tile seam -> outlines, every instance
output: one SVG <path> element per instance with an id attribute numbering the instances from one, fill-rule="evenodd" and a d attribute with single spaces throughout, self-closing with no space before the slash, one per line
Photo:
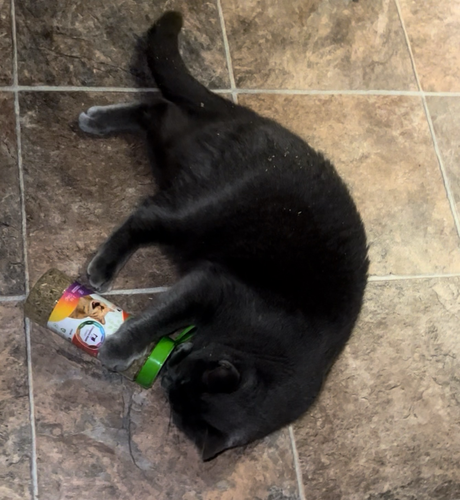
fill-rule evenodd
<path id="1" fill-rule="evenodd" d="M 394 96 L 419 96 L 423 93 L 419 91 L 391 90 L 376 90 L 320 89 L 282 89 L 244 88 L 230 87 L 232 88 L 210 89 L 213 93 L 222 94 L 226 93 L 235 94 L 269 94 L 292 95 L 372 95 L 383 96 L 387 95 Z M 87 92 L 140 93 L 158 92 L 158 88 L 107 87 L 71 86 L 65 86 L 37 85 L 33 86 L 23 85 L 13 85 L 11 86 L 0 86 L 0 92 Z M 429 95 L 442 96 L 460 96 L 460 92 L 430 92 Z"/>
<path id="2" fill-rule="evenodd" d="M 456 206 L 450 180 L 446 171 L 438 143 L 429 109 L 427 104 L 426 95 L 423 91 L 420 79 L 417 71 L 416 64 L 411 45 L 400 7 L 399 0 L 394 0 L 404 35 L 407 46 L 410 56 L 413 69 L 418 87 L 421 93 L 422 102 L 436 157 L 443 181 L 446 194 L 457 233 L 460 238 L 460 218 Z"/>
<path id="3" fill-rule="evenodd" d="M 305 491 L 303 481 L 303 477 L 301 469 L 300 464 L 299 456 L 296 444 L 293 426 L 289 424 L 289 433 L 295 469 L 296 474 L 297 484 L 299 495 L 299 500 L 306 500 Z"/>
<path id="4" fill-rule="evenodd" d="M 155 88 L 113 87 L 103 87 L 78 86 L 56 85 L 58 86 L 50 85 L 18 85 L 17 88 L 13 87 L 13 90 L 32 92 L 36 91 L 59 92 L 107 92 L 144 93 L 152 93 L 159 92 L 159 89 Z"/>
<path id="5" fill-rule="evenodd" d="M 368 280 L 370 282 L 395 281 L 404 281 L 430 279 L 447 279 L 456 277 L 460 277 L 460 272 L 456 273 L 429 273 L 425 274 L 403 275 L 389 274 L 391 275 L 371 275 Z M 101 293 L 103 296 L 133 295 L 152 294 L 163 293 L 169 290 L 171 286 L 160 286 L 158 287 L 132 288 L 128 289 L 116 289 Z M 25 293 L 20 295 L 0 295 L 0 303 L 13 302 L 19 302 L 25 300 L 27 296 Z"/>
<path id="6" fill-rule="evenodd" d="M 460 92 L 456 91 L 449 92 L 441 91 L 437 92 L 433 91 L 422 91 L 423 94 L 427 97 L 432 97 L 430 96 L 439 97 L 460 97 Z"/>
<path id="7" fill-rule="evenodd" d="M 431 274 L 409 275 L 396 275 L 370 276 L 368 280 L 370 282 L 397 281 L 405 281 L 421 279 L 446 279 L 456 277 L 460 277 L 460 273 L 433 273 Z"/>
<path id="8" fill-rule="evenodd" d="M 17 155 L 17 161 L 20 193 L 21 215 L 22 220 L 21 225 L 23 248 L 25 290 L 28 294 L 29 284 L 28 257 L 27 253 L 26 222 L 25 200 L 24 177 L 22 159 L 22 146 L 20 120 L 19 93 L 18 88 L 18 49 L 17 40 L 15 0 L 11 0 L 11 11 L 13 54 L 13 71 L 14 105 L 16 127 Z M 26 345 L 26 355 L 28 378 L 29 414 L 31 438 L 31 462 L 30 467 L 32 486 L 32 498 L 35 500 L 38 498 L 38 483 L 37 462 L 36 439 L 35 414 L 31 352 L 30 329 L 29 319 L 24 318 L 24 329 Z"/>
<path id="9" fill-rule="evenodd" d="M 288 89 L 238 88 L 209 89 L 213 92 L 219 94 L 234 94 L 238 95 L 245 94 L 303 95 L 338 95 L 381 96 L 438 97 L 460 97 L 460 92 L 433 92 L 397 90 L 358 90 L 336 89 L 331 90 L 325 89 Z M 108 87 L 68 86 L 56 86 L 38 85 L 34 86 L 20 85 L 13 85 L 9 86 L 0 86 L 0 92 L 86 92 L 131 93 L 154 93 L 160 91 L 156 88 Z"/>
<path id="10" fill-rule="evenodd" d="M 428 125 L 439 167 L 443 180 L 447 198 L 449 203 L 455 226 L 459 237 L 460 237 L 460 217 L 458 213 L 450 180 L 447 172 L 444 163 L 437 139 L 430 111 L 429 110 L 425 96 L 422 97 L 424 110 L 427 119 Z"/>
<path id="11" fill-rule="evenodd" d="M 362 90 L 334 89 L 331 90 L 327 89 L 260 89 L 236 88 L 234 91 L 238 94 L 264 94 L 287 95 L 353 95 L 374 96 L 372 95 L 381 96 L 420 96 L 421 92 L 417 91 L 393 90 Z"/>
<path id="12" fill-rule="evenodd" d="M 36 500 L 39 498 L 38 489 L 38 476 L 37 457 L 36 434 L 35 417 L 34 390 L 32 371 L 31 341 L 30 334 L 30 322 L 28 318 L 25 318 L 26 343 L 27 357 L 27 362 L 29 377 L 28 384 L 29 382 L 29 392 L 30 412 L 32 445 L 32 457 L 33 465 L 32 470 L 33 492 L 33 499 Z"/>
<path id="13" fill-rule="evenodd" d="M 112 290 L 105 292 L 101 292 L 101 295 L 107 296 L 126 295 L 153 294 L 166 292 L 170 287 L 166 286 L 161 286 L 163 287 L 142 288 L 124 289 L 120 289 Z"/>
<path id="14" fill-rule="evenodd" d="M 227 65 L 231 90 L 232 99 L 237 105 L 238 99 L 237 93 L 235 92 L 236 88 L 233 67 L 228 39 L 223 11 L 221 3 L 221 0 L 216 0 L 218 12 L 221 28 Z"/>
<path id="15" fill-rule="evenodd" d="M 26 296 L 25 294 L 21 295 L 14 295 L 0 296 L 0 303 L 13 302 L 20 302 L 24 300 L 25 300 Z"/>

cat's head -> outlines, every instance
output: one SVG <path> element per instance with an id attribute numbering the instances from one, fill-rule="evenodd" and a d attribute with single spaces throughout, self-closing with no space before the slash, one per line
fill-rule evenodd
<path id="1" fill-rule="evenodd" d="M 83 319 L 89 317 L 96 320 L 103 325 L 105 325 L 105 316 L 110 312 L 115 310 L 103 301 L 94 298 L 90 295 L 87 295 L 80 298 L 75 308 L 69 316 L 70 318 L 79 319 Z"/>
<path id="2" fill-rule="evenodd" d="M 260 394 L 259 379 L 256 374 L 255 368 L 249 365 L 243 354 L 215 343 L 200 347 L 189 342 L 178 347 L 162 371 L 162 385 L 168 396 L 175 424 L 195 443 L 204 460 L 210 460 L 227 449 L 247 444 L 260 436 L 260 427 L 254 420 L 254 410 L 257 406 Z"/>

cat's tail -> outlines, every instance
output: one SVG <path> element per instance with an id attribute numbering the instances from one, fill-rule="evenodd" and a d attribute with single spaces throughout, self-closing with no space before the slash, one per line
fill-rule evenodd
<path id="1" fill-rule="evenodd" d="M 190 74 L 183 61 L 178 49 L 178 36 L 182 27 L 182 16 L 179 12 L 169 11 L 159 18 L 147 33 L 146 54 L 148 65 L 159 88 L 165 98 L 192 112 L 227 112 L 236 107 L 231 102 L 211 92 L 201 84 Z"/>

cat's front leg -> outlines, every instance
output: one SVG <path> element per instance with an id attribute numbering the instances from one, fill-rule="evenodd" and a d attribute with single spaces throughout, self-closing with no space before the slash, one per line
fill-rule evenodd
<path id="1" fill-rule="evenodd" d="M 115 371 L 122 371 L 129 367 L 133 361 L 143 355 L 151 344 L 158 341 L 162 337 L 172 333 L 180 328 L 199 323 L 201 318 L 218 308 L 225 286 L 225 281 L 212 266 L 204 266 L 187 275 L 162 295 L 157 304 L 140 315 L 126 321 L 116 333 L 108 338 L 101 348 L 98 357 L 101 362 L 108 368 Z"/>
<path id="2" fill-rule="evenodd" d="M 99 291 L 106 291 L 115 277 L 130 257 L 140 246 L 152 243 L 162 243 L 170 230 L 170 225 L 164 222 L 168 220 L 168 211 L 157 206 L 154 198 L 149 198 L 113 233 L 100 248 L 89 264 L 87 270 L 88 279 L 92 287 Z"/>
<path id="3" fill-rule="evenodd" d="M 131 216 L 127 221 L 114 232 L 99 249 L 87 267 L 87 275 L 90 283 L 93 288 L 99 291 L 105 291 L 109 289 L 112 282 L 115 277 L 125 264 L 131 255 L 136 251 L 139 246 L 132 234 L 131 227 Z"/>

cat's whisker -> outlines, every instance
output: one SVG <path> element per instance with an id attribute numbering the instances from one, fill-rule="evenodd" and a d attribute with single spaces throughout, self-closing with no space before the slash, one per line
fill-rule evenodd
<path id="1" fill-rule="evenodd" d="M 170 407 L 169 410 L 169 417 L 168 424 L 167 428 L 166 435 L 169 435 L 170 429 L 171 431 L 172 423 L 172 411 Z"/>
<path id="2" fill-rule="evenodd" d="M 208 428 L 206 428 L 205 435 L 203 442 L 203 443 L 201 451 L 201 456 L 205 455 L 204 454 L 206 442 L 208 438 Z"/>

